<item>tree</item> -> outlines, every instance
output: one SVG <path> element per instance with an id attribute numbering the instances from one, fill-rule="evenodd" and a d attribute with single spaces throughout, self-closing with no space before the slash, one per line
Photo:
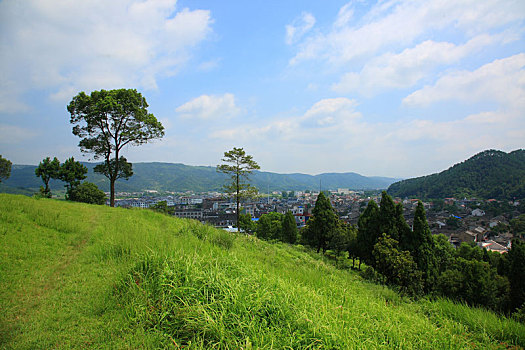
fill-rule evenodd
<path id="1" fill-rule="evenodd" d="M 218 165 L 216 169 L 221 173 L 229 174 L 231 181 L 224 186 L 225 191 L 232 196 L 233 196 L 236 202 L 236 226 L 238 227 L 240 211 L 240 203 L 241 199 L 256 195 L 257 189 L 248 183 L 249 175 L 255 170 L 260 169 L 259 165 L 254 161 L 252 155 L 247 155 L 243 149 L 234 147 L 231 151 L 225 152 L 222 161 L 226 163 Z"/>
<path id="2" fill-rule="evenodd" d="M 297 226 L 294 215 L 293 216 L 292 212 L 288 211 L 285 215 L 283 219 L 282 230 L 282 235 L 283 241 L 289 243 L 293 244 L 296 242 L 298 233 Z"/>
<path id="3" fill-rule="evenodd" d="M 71 190 L 69 196 L 69 200 L 91 204 L 102 205 L 106 203 L 106 196 L 104 192 L 98 188 L 95 184 L 88 182 L 84 182 L 77 186 Z"/>
<path id="4" fill-rule="evenodd" d="M 372 266 L 374 262 L 372 252 L 379 236 L 379 209 L 374 200 L 370 200 L 366 208 L 359 218 L 358 223 L 357 241 L 359 242 L 358 248 L 359 264 L 360 269 L 361 260 Z"/>
<path id="5" fill-rule="evenodd" d="M 87 167 L 86 167 L 79 162 L 75 161 L 73 156 L 64 162 L 60 167 L 57 178 L 67 183 L 65 186 L 67 189 L 66 198 L 69 199 L 70 192 L 76 187 L 80 185 L 80 181 L 85 179 L 88 171 Z"/>
<path id="6" fill-rule="evenodd" d="M 10 160 L 3 158 L 0 154 L 0 182 L 9 178 L 11 173 L 11 168 L 12 164 Z"/>
<path id="7" fill-rule="evenodd" d="M 282 227 L 283 219 L 284 215 L 276 212 L 272 212 L 262 215 L 258 220 L 256 234 L 258 238 L 270 240 L 271 239 L 282 240 Z"/>
<path id="8" fill-rule="evenodd" d="M 512 242 L 512 247 L 508 253 L 509 267 L 509 272 L 508 276 L 510 284 L 510 297 L 512 311 L 525 305 L 525 243 L 516 238 Z"/>
<path id="9" fill-rule="evenodd" d="M 131 164 L 126 162 L 120 154 L 124 146 L 136 146 L 141 145 L 164 136 L 164 127 L 147 109 L 148 105 L 145 98 L 134 89 L 118 89 L 116 90 L 106 90 L 94 91 L 89 95 L 83 92 L 75 96 L 67 107 L 71 115 L 70 123 L 74 125 L 73 134 L 81 138 L 79 145 L 82 152 L 93 154 L 94 159 L 104 158 L 104 164 L 95 170 L 106 176 L 110 182 L 110 207 L 115 205 L 115 183 L 118 178 L 128 178 L 132 175 Z M 122 171 L 121 166 L 125 166 L 127 171 Z"/>
<path id="10" fill-rule="evenodd" d="M 256 227 L 256 225 L 252 219 L 251 215 L 247 213 L 248 214 L 240 214 L 239 219 L 239 228 L 245 232 L 247 233 L 251 233 L 255 231 Z"/>
<path id="11" fill-rule="evenodd" d="M 424 207 L 421 201 L 419 201 L 416 209 L 414 218 L 413 231 L 406 233 L 410 236 L 405 238 L 406 246 L 404 249 L 407 249 L 413 257 L 419 271 L 421 271 L 427 292 L 433 284 L 436 274 L 436 263 L 434 255 L 434 241 L 427 221 Z"/>
<path id="12" fill-rule="evenodd" d="M 401 291 L 413 295 L 420 294 L 422 286 L 421 273 L 417 268 L 417 265 L 408 251 L 399 251 L 397 248 L 399 245 L 397 241 L 383 233 L 374 246 L 373 254 L 377 271 L 381 273 L 385 278 L 387 284 L 392 284 L 401 287 Z"/>
<path id="13" fill-rule="evenodd" d="M 383 190 L 379 211 L 379 234 L 385 233 L 393 239 L 397 241 L 400 239 L 396 223 L 397 222 L 396 218 L 397 214 L 396 210 L 396 206 L 391 197 Z"/>
<path id="14" fill-rule="evenodd" d="M 50 179 L 57 179 L 59 175 L 60 167 L 60 162 L 55 156 L 53 160 L 50 160 L 50 157 L 46 157 L 43 161 L 39 163 L 39 166 L 35 170 L 35 174 L 37 177 L 41 177 L 44 183 L 45 187 L 41 187 L 41 192 L 43 196 L 50 198 L 51 196 L 51 192 L 49 187 L 49 183 Z"/>
<path id="15" fill-rule="evenodd" d="M 321 192 L 319 194 L 312 212 L 313 216 L 307 223 L 307 228 L 304 232 L 305 238 L 307 240 L 308 244 L 316 248 L 318 253 L 322 248 L 324 252 L 327 248 L 327 244 L 337 228 L 338 222 L 338 218 L 334 211 L 328 198 Z"/>

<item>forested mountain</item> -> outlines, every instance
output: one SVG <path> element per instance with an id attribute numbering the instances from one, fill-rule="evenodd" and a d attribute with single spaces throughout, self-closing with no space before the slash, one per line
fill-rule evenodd
<path id="1" fill-rule="evenodd" d="M 191 166 L 182 164 L 164 163 L 133 163 L 133 169 L 134 175 L 128 180 L 118 180 L 116 184 L 117 191 L 135 192 L 146 190 L 173 191 L 179 192 L 184 191 L 193 191 L 200 192 L 218 190 L 226 183 L 227 175 L 217 172 L 215 167 L 205 166 Z M 261 192 L 265 192 L 269 189 L 273 191 L 292 190 L 318 190 L 321 183 L 323 189 L 349 188 L 354 190 L 373 189 L 384 189 L 398 179 L 379 177 L 367 177 L 354 173 L 329 173 L 317 175 L 297 174 L 283 174 L 255 171 L 252 177 L 252 182 Z M 0 192 L 13 192 L 13 189 L 32 189 L 37 191 L 42 182 L 34 173 L 36 166 L 26 165 L 13 165 L 10 178 L 4 182 L 0 188 Z M 110 185 L 106 177 L 93 173 L 94 163 L 82 163 L 89 169 L 87 181 L 93 182 L 106 192 Z M 64 184 L 59 181 L 53 180 L 49 183 L 52 189 L 62 189 Z"/>
<path id="2" fill-rule="evenodd" d="M 502 199 L 525 198 L 525 150 L 518 150 L 508 153 L 495 150 L 488 150 L 478 154 L 463 162 L 455 165 L 441 173 L 405 180 L 393 184 L 387 189 L 390 195 L 398 197 L 416 197 L 421 199 L 455 197 L 469 197 Z"/>

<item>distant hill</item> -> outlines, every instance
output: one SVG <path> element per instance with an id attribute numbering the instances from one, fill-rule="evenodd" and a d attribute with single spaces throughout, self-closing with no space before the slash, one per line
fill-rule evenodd
<path id="1" fill-rule="evenodd" d="M 525 150 L 518 150 L 508 153 L 495 150 L 488 150 L 478 154 L 463 162 L 455 165 L 441 173 L 405 180 L 393 184 L 387 189 L 390 195 L 398 197 L 416 197 L 421 199 L 455 197 L 469 197 L 502 199 L 525 198 Z"/>
<path id="2" fill-rule="evenodd" d="M 204 166 L 191 166 L 182 164 L 164 163 L 133 163 L 134 175 L 128 180 L 118 180 L 116 186 L 117 191 L 134 192 L 147 190 L 170 191 L 180 192 L 185 191 L 201 192 L 219 190 L 227 180 L 227 175 L 216 172 L 216 167 Z M 354 190 L 377 189 L 385 189 L 399 179 L 380 177 L 367 177 L 354 173 L 329 173 L 317 175 L 298 174 L 282 174 L 267 172 L 255 172 L 252 177 L 252 184 L 260 190 L 266 192 L 268 188 L 272 191 L 295 190 L 319 190 L 320 181 L 323 189 L 349 188 Z M 17 193 L 27 192 L 28 189 L 36 191 L 42 184 L 41 180 L 34 175 L 35 166 L 29 165 L 13 165 L 11 176 L 0 187 L 0 192 Z M 93 173 L 94 163 L 82 163 L 89 168 L 87 181 L 93 182 L 105 191 L 109 190 L 109 182 L 104 176 Z M 63 183 L 59 181 L 51 181 L 50 185 L 52 189 L 63 189 Z"/>

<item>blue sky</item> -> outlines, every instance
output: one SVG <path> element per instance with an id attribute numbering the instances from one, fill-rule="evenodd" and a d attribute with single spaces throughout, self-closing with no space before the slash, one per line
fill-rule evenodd
<path id="1" fill-rule="evenodd" d="M 127 148 L 123 154 L 132 162 L 156 161 L 217 166 L 225 150 L 242 146 L 260 165 L 262 170 L 286 173 L 354 172 L 371 176 L 412 177 L 438 172 L 481 151 L 492 148 L 509 151 L 525 147 L 525 4 L 522 0 L 334 1 L 132 1 L 0 0 L 0 154 L 17 164 L 36 164 L 46 156 L 90 160 L 79 153 L 78 140 L 72 133 L 66 106 L 77 92 L 119 88 L 136 88 L 147 98 L 151 111 L 166 127 L 166 137 L 145 146 Z"/>

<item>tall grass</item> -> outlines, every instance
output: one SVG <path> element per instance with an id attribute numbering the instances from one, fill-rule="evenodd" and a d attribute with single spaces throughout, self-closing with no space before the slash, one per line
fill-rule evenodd
<path id="1" fill-rule="evenodd" d="M 355 272 L 337 269 L 305 248 L 281 243 L 271 244 L 252 237 L 231 234 L 193 221 L 173 218 L 145 210 L 126 210 L 0 194 L 0 347 L 9 349 L 60 348 L 161 348 L 216 349 L 369 349 L 386 348 L 431 349 L 505 348 L 525 346 L 525 325 L 489 312 L 442 300 L 414 302 L 387 288 L 363 281 Z"/>

